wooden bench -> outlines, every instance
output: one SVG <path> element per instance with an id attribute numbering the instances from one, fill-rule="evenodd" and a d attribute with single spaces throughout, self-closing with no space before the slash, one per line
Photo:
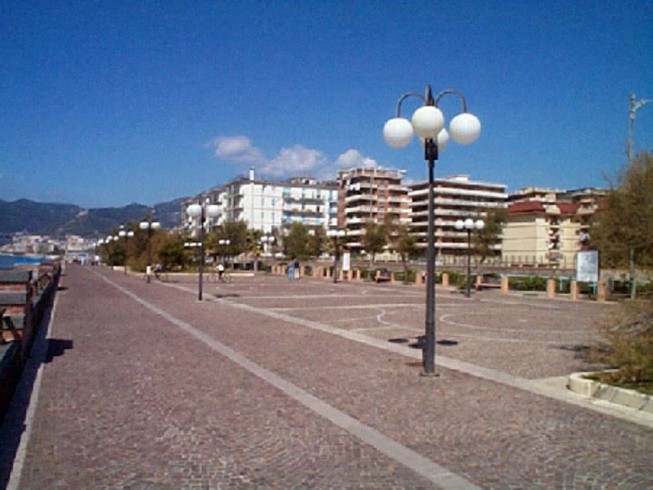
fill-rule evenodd
<path id="1" fill-rule="evenodd" d="M 501 288 L 501 276 L 494 274 L 483 274 L 478 276 L 477 277 L 476 282 L 475 289 L 478 290 L 493 288 Z"/>
<path id="2" fill-rule="evenodd" d="M 380 282 L 384 282 L 391 281 L 392 277 L 391 278 L 391 273 L 389 270 L 385 269 L 380 269 L 376 271 L 374 278 L 375 282 L 379 283 Z"/>

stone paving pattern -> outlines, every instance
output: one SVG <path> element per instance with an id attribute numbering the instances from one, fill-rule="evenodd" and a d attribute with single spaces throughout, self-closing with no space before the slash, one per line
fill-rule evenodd
<path id="1" fill-rule="evenodd" d="M 196 283 L 193 277 L 180 277 L 165 285 L 101 268 L 68 267 L 56 305 L 51 336 L 59 345 L 72 345 L 46 363 L 38 403 L 20 480 L 20 489 L 67 488 L 434 488 L 432 483 L 343 430 L 260 379 L 116 288 L 113 282 L 329 404 L 482 488 L 653 488 L 653 429 L 464 373 L 439 367 L 440 378 L 423 378 L 415 359 L 304 326 L 303 319 L 380 339 L 413 338 L 423 332 L 424 292 L 413 286 L 333 283 L 305 279 L 294 281 L 260 274 L 254 278 L 235 277 L 231 284 L 206 286 L 204 303 L 196 302 Z M 591 368 L 576 352 L 596 334 L 597 322 L 614 308 L 590 303 L 503 296 L 492 291 L 465 298 L 446 290 L 438 290 L 437 339 L 447 341 L 437 347 L 437 354 L 529 379 L 549 378 Z"/>

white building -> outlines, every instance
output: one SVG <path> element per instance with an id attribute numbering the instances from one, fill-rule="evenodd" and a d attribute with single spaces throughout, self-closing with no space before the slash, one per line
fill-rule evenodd
<path id="1" fill-rule="evenodd" d="M 337 217 L 337 183 L 322 183 L 310 178 L 295 178 L 284 181 L 274 181 L 256 178 L 252 168 L 248 176 L 235 179 L 223 187 L 209 191 L 202 198 L 219 206 L 220 211 L 217 217 L 211 219 L 211 226 L 218 226 L 224 223 L 242 221 L 246 223 L 249 229 L 259 230 L 265 233 L 271 233 L 273 229 L 286 230 L 295 222 L 302 223 L 311 230 L 319 228 L 326 230 L 331 226 L 335 226 Z M 188 219 L 184 209 L 183 215 Z"/>

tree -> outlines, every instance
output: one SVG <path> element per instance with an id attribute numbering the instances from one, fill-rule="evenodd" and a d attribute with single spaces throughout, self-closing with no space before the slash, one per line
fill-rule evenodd
<path id="1" fill-rule="evenodd" d="M 603 267 L 619 267 L 629 265 L 633 273 L 635 266 L 646 267 L 653 267 L 653 156 L 647 152 L 638 154 L 620 175 L 617 182 L 601 204 L 590 229 L 590 245 L 599 250 Z"/>
<path id="2" fill-rule="evenodd" d="M 285 252 L 288 257 L 300 259 L 306 259 L 309 257 L 308 246 L 308 242 L 309 234 L 308 229 L 304 224 L 297 222 L 293 222 L 288 233 L 284 238 L 284 244 Z"/>
<path id="3" fill-rule="evenodd" d="M 382 225 L 371 222 L 365 226 L 365 233 L 362 238 L 362 245 L 363 247 L 371 257 L 371 262 L 374 262 L 376 254 L 382 252 L 387 244 L 387 235 L 386 228 Z"/>
<path id="4" fill-rule="evenodd" d="M 247 224 L 243 221 L 227 222 L 212 231 L 206 239 L 206 247 L 214 257 L 218 255 L 225 256 L 236 256 L 247 252 L 249 244 L 248 237 L 248 231 Z M 227 244 L 220 244 L 220 240 L 230 242 Z"/>
<path id="5" fill-rule="evenodd" d="M 177 268 L 183 268 L 187 262 L 187 255 L 184 248 L 185 237 L 180 233 L 175 232 L 161 235 L 163 237 L 158 248 L 158 257 L 163 266 L 164 270 L 171 270 Z"/>
<path id="6" fill-rule="evenodd" d="M 487 211 L 484 221 L 484 226 L 482 230 L 477 230 L 474 234 L 474 253 L 480 257 L 480 263 L 483 263 L 486 258 L 494 255 L 494 246 L 501 243 L 501 239 L 503 226 L 507 218 L 506 210 L 502 208 L 494 208 Z"/>
<path id="7" fill-rule="evenodd" d="M 322 255 L 322 253 L 326 251 L 327 243 L 328 243 L 326 233 L 323 228 L 316 229 L 314 234 L 310 234 L 308 238 L 307 251 L 311 257 L 318 257 Z"/>
<path id="8" fill-rule="evenodd" d="M 407 264 L 408 257 L 416 254 L 418 250 L 417 243 L 417 239 L 410 231 L 410 227 L 404 223 L 395 227 L 394 243 L 394 247 L 397 253 L 400 255 L 405 273 L 408 269 Z"/>

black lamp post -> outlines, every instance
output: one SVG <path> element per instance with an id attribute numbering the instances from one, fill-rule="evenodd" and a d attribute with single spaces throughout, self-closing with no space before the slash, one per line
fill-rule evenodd
<path id="1" fill-rule="evenodd" d="M 462 110 L 450 123 L 451 136 L 458 144 L 472 144 L 480 135 L 481 124 L 478 118 L 467 112 L 466 101 L 462 93 L 453 89 L 442 90 L 434 99 L 431 88 L 428 84 L 424 95 L 409 93 L 402 95 L 397 104 L 397 116 L 387 121 L 383 129 L 384 139 L 389 146 L 399 148 L 407 146 L 415 133 L 424 140 L 424 153 L 428 166 L 428 215 L 427 238 L 427 270 L 425 326 L 425 342 L 423 350 L 423 375 L 436 376 L 435 369 L 435 255 L 434 232 L 434 167 L 439 154 L 439 150 L 443 150 L 449 140 L 449 134 L 444 128 L 444 116 L 437 106 L 444 95 L 456 95 L 461 100 Z M 401 117 L 401 104 L 407 97 L 419 97 L 424 105 L 416 110 L 410 121 Z"/>
<path id="2" fill-rule="evenodd" d="M 345 236 L 346 232 L 345 230 L 329 230 L 327 234 L 330 238 L 333 238 L 335 248 L 333 272 L 333 280 L 334 284 L 338 282 L 338 264 L 340 256 L 340 246 L 339 239 Z"/>
<path id="3" fill-rule="evenodd" d="M 195 219 L 199 218 L 199 222 L 198 226 L 199 232 L 199 242 L 200 256 L 198 280 L 198 301 L 203 301 L 203 272 L 205 261 L 204 236 L 205 227 L 207 224 L 205 219 L 214 217 L 219 214 L 219 206 L 214 204 L 209 204 L 207 201 L 202 204 L 197 203 L 189 205 L 187 209 L 187 213 L 191 218 Z"/>
<path id="4" fill-rule="evenodd" d="M 466 290 L 466 296 L 470 298 L 471 294 L 471 234 L 473 230 L 482 230 L 485 225 L 484 221 L 480 219 L 475 221 L 468 217 L 466 220 L 457 220 L 455 223 L 455 228 L 460 231 L 465 230 L 467 234 L 467 267 Z"/>
<path id="5" fill-rule="evenodd" d="M 161 225 L 156 221 L 152 221 L 149 216 L 148 219 L 144 221 L 140 222 L 139 227 L 142 230 L 146 230 L 148 235 L 147 254 L 146 279 L 148 285 L 151 281 L 152 267 L 151 268 L 152 258 L 152 236 L 153 230 L 159 229 Z"/>
<path id="6" fill-rule="evenodd" d="M 127 252 L 128 248 L 127 249 L 128 238 L 130 238 L 134 236 L 134 231 L 130 230 L 125 230 L 123 226 L 121 224 L 121 228 L 118 234 L 119 236 L 124 238 L 124 273 L 126 276 L 127 272 L 127 260 L 128 256 Z"/>

